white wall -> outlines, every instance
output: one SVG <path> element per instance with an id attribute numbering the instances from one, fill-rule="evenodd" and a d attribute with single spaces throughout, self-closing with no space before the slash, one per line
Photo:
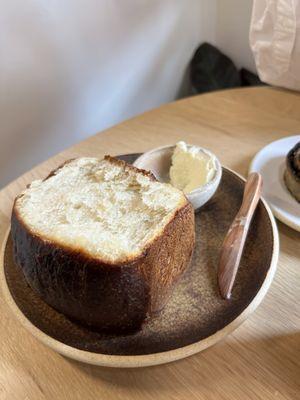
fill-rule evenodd
<path id="1" fill-rule="evenodd" d="M 134 115 L 174 99 L 184 92 L 182 81 L 186 68 L 195 49 L 201 41 L 211 41 L 215 31 L 215 2 L 203 0 L 75 0 L 54 1 L 44 0 L 21 0 L 0 0 L 1 7 L 0 20 L 0 45 L 1 49 L 0 66 L 0 187 L 41 161 L 82 139 Z"/>
<path id="2" fill-rule="evenodd" d="M 249 44 L 249 31 L 253 0 L 217 0 L 217 7 L 216 34 L 215 38 L 218 48 L 231 58 L 237 66 L 238 68 L 245 67 L 254 73 L 256 70 L 254 60 Z"/>
<path id="3" fill-rule="evenodd" d="M 237 63 L 254 69 L 248 41 L 251 1 L 225 0 L 69 0 L 62 1 L 36 0 L 20 0 L 0 0 L 1 9 L 0 20 L 0 48 L 0 187 L 35 165 L 76 142 L 134 115 L 186 94 L 186 68 L 197 46 L 204 41 L 215 44 Z"/>

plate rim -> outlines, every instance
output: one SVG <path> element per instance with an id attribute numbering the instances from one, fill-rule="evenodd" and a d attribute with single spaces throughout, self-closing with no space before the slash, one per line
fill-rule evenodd
<path id="1" fill-rule="evenodd" d="M 283 223 L 293 229 L 299 232 L 300 232 L 300 225 L 297 224 L 290 219 L 285 217 L 281 212 L 281 207 L 279 210 L 273 207 L 273 203 L 266 201 L 276 218 Z M 248 173 L 255 172 L 260 172 L 252 168 L 256 160 L 266 148 L 267 147 L 274 143 L 282 141 L 286 139 L 296 138 L 300 138 L 300 135 L 293 135 L 291 136 L 283 137 L 279 139 L 273 141 L 267 144 L 256 153 L 252 159 L 249 166 Z"/>
<path id="2" fill-rule="evenodd" d="M 259 306 L 266 294 L 273 280 L 277 267 L 279 252 L 279 238 L 278 229 L 274 217 L 270 208 L 265 200 L 261 198 L 263 204 L 267 212 L 271 225 L 273 236 L 273 246 L 270 266 L 263 282 L 256 295 L 244 310 L 232 321 L 224 327 L 208 337 L 194 343 L 181 347 L 163 352 L 141 355 L 110 355 L 90 352 L 73 347 L 63 343 L 46 334 L 32 323 L 22 312 L 17 305 L 10 291 L 6 280 L 4 268 L 4 256 L 7 242 L 10 231 L 10 225 L 8 228 L 1 246 L 0 259 L 0 288 L 3 294 L 3 297 L 10 310 L 23 327 L 33 335 L 38 340 L 51 349 L 66 357 L 82 362 L 94 365 L 106 367 L 125 368 L 134 368 L 158 365 L 167 363 L 182 359 L 198 353 L 215 344 L 232 332 L 247 319 L 254 310 Z M 229 168 L 222 166 L 227 170 L 234 174 L 245 182 L 245 178 Z"/>

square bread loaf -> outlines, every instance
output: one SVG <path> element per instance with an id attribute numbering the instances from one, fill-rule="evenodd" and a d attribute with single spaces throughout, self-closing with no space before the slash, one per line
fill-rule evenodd
<path id="1" fill-rule="evenodd" d="M 162 309 L 175 283 L 187 267 L 192 255 L 195 240 L 193 208 L 182 192 L 170 185 L 158 182 L 150 172 L 139 169 L 107 155 L 103 160 L 92 158 L 80 158 L 68 161 L 43 180 L 34 181 L 15 201 L 12 214 L 12 231 L 15 261 L 23 271 L 27 281 L 45 302 L 72 319 L 100 330 L 119 332 L 138 329 L 148 316 Z"/>

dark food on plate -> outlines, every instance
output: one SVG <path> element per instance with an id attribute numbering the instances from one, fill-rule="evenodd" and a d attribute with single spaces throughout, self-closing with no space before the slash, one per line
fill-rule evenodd
<path id="1" fill-rule="evenodd" d="M 195 237 L 193 208 L 181 191 L 168 184 L 158 182 L 151 173 L 136 168 L 107 155 L 104 160 L 93 158 L 81 158 L 68 161 L 50 174 L 46 179 L 33 182 L 15 201 L 12 214 L 12 233 L 15 261 L 22 270 L 29 284 L 45 302 L 68 317 L 85 325 L 101 330 L 118 333 L 139 329 L 147 317 L 163 308 L 176 282 L 188 266 L 194 247 Z"/>
<path id="2" fill-rule="evenodd" d="M 300 142 L 298 142 L 289 152 L 286 158 L 286 168 L 284 176 L 285 183 L 290 192 L 295 198 L 300 203 Z"/>

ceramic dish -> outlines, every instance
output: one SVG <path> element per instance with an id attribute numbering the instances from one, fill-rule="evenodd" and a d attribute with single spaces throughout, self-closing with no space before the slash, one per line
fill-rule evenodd
<path id="1" fill-rule="evenodd" d="M 176 287 L 169 302 L 162 313 L 144 325 L 142 330 L 132 335 L 120 336 L 104 335 L 84 328 L 72 322 L 43 302 L 27 284 L 21 272 L 13 260 L 12 242 L 9 231 L 2 250 L 1 257 L 0 281 L 3 295 L 12 312 L 28 331 L 46 345 L 65 356 L 84 362 L 103 366 L 118 367 L 139 367 L 166 363 L 186 357 L 203 350 L 219 341 L 239 326 L 256 308 L 265 296 L 275 273 L 279 250 L 277 229 L 271 212 L 264 200 L 260 200 L 252 222 L 231 300 L 223 300 L 218 293 L 216 269 L 220 247 L 227 231 L 241 203 L 244 185 L 244 180 L 232 171 L 224 168 L 221 183 L 215 195 L 196 215 L 196 245 L 192 262 L 188 270 Z M 136 154 L 121 157 L 127 161 L 134 161 Z"/>
<path id="2" fill-rule="evenodd" d="M 269 204 L 275 216 L 282 222 L 294 229 L 300 232 L 300 203 L 297 202 L 290 193 L 285 185 L 283 177 L 285 168 L 285 162 L 287 154 L 292 147 L 298 142 L 300 141 L 300 135 L 296 135 L 278 140 L 271 143 L 259 151 L 251 162 L 249 172 L 257 172 L 261 174 L 263 179 L 263 196 Z"/>
<path id="3" fill-rule="evenodd" d="M 168 145 L 166 146 L 156 148 L 144 153 L 135 160 L 134 165 L 139 168 L 150 170 L 155 176 L 159 180 L 163 182 L 169 182 L 169 172 L 171 165 L 171 159 L 176 145 Z M 195 210 L 197 210 L 209 201 L 216 191 L 220 182 L 222 174 L 222 168 L 220 163 L 216 156 L 208 150 L 200 147 L 196 146 L 205 153 L 210 156 L 215 158 L 216 172 L 212 180 L 200 187 L 185 195 L 192 204 Z M 188 148 L 193 147 L 187 144 Z"/>

